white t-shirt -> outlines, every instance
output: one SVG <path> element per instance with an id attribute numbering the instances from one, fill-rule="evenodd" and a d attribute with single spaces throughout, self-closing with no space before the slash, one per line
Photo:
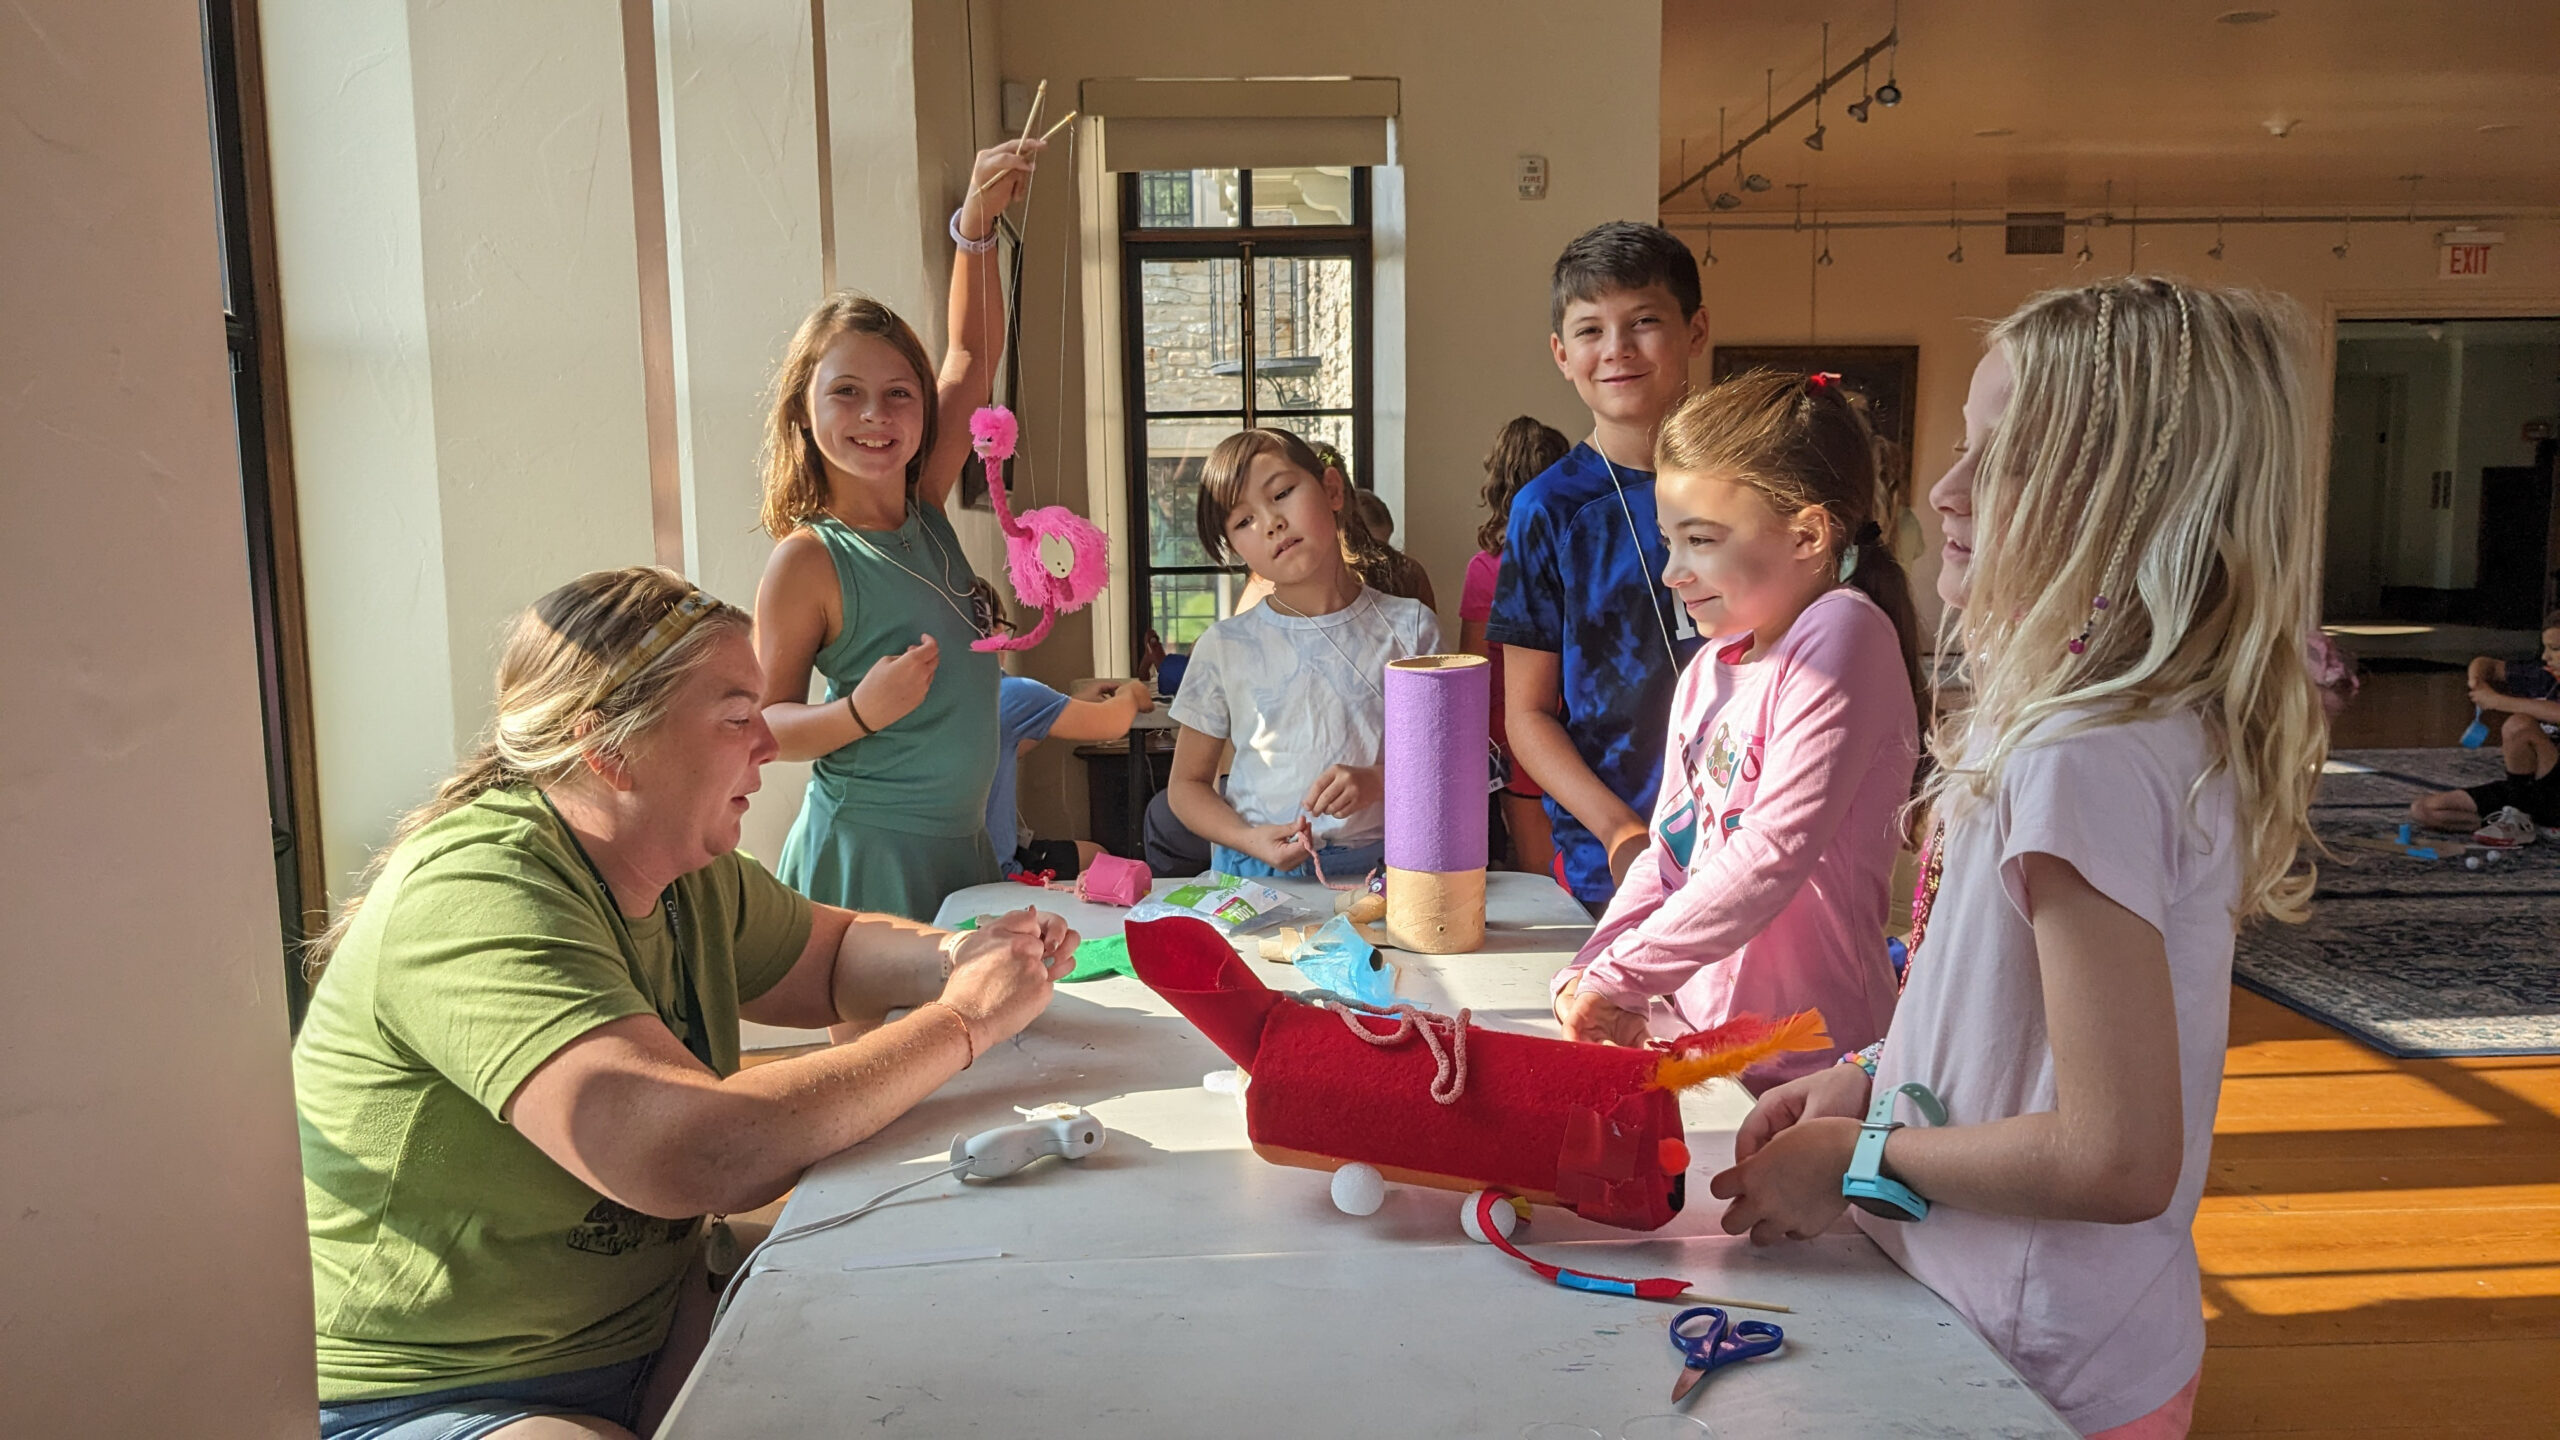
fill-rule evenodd
<path id="1" fill-rule="evenodd" d="M 1228 779 L 1227 798 L 1248 825 L 1282 824 L 1296 819 L 1316 776 L 1335 764 L 1374 766 L 1383 758 L 1383 669 L 1389 661 L 1437 652 L 1441 641 L 1435 615 L 1420 602 L 1366 589 L 1344 610 L 1312 617 L 1283 616 L 1270 601 L 1212 625 L 1195 643 L 1169 714 L 1180 725 L 1234 743 L 1236 754 Z M 1382 803 L 1346 818 L 1316 817 L 1313 830 L 1320 846 L 1361 846 L 1383 838 Z"/>
<path id="2" fill-rule="evenodd" d="M 2171 974 L 2179 1047 L 2184 1148 L 2178 1185 L 2164 1214 L 2133 1225 L 2029 1219 L 1937 1207 L 1915 1225 L 1855 1213 L 1859 1224 L 1896 1262 L 1944 1298 L 2083 1434 L 2134 1421 L 2171 1399 L 2198 1370 L 2205 1346 L 2198 1263 L 2191 1230 L 2207 1171 L 2225 1053 L 2239 874 L 2235 790 L 2226 773 L 2189 795 L 2210 754 L 2200 719 L 2186 712 L 2090 729 L 2013 753 L 1995 795 L 1949 823 L 1941 887 L 1878 1063 L 1877 1092 L 1915 1078 L 1932 1085 L 1957 1125 L 2053 1110 L 2057 1094 L 2022 859 L 2038 852 L 2069 862 L 2096 889 L 2162 933 Z"/>

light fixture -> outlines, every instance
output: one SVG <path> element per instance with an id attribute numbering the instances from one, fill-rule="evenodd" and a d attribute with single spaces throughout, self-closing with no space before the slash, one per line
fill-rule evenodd
<path id="1" fill-rule="evenodd" d="M 1828 22 L 1824 22 L 1821 28 L 1822 34 L 1819 65 L 1814 93 L 1815 125 L 1812 131 L 1804 137 L 1803 142 L 1808 149 L 1818 152 L 1823 151 L 1826 129 L 1822 120 L 1822 102 L 1827 89 L 1829 73 L 1827 59 Z"/>
<path id="2" fill-rule="evenodd" d="M 2487 134 L 2508 132 L 2521 128 L 2520 123 L 2511 121 L 2501 121 L 2482 124 L 2476 127 L 2476 133 Z"/>
<path id="3" fill-rule="evenodd" d="M 2216 18 L 2217 23 L 2234 26 L 2246 26 L 2258 24 L 2277 18 L 2279 12 L 2272 9 L 2236 9 L 2221 13 Z"/>
<path id="4" fill-rule="evenodd" d="M 1701 265 L 1711 267 L 1718 264 L 1719 260 L 1713 249 L 1713 226 L 1711 222 L 1705 226 L 1706 236 L 1704 246 L 1697 258 Z"/>
<path id="5" fill-rule="evenodd" d="M 1946 257 L 1952 263 L 1960 264 L 1964 262 L 1963 228 L 1961 220 L 1957 213 L 1957 186 L 1951 182 L 1950 187 L 1950 225 L 1955 238 L 1955 244 Z"/>
<path id="6" fill-rule="evenodd" d="M 1771 183 L 1766 176 L 1755 172 L 1745 173 L 1742 162 L 1743 153 L 1747 148 L 1747 140 L 1744 145 L 1733 149 L 1734 166 L 1738 184 L 1743 191 L 1756 194 L 1764 192 L 1771 188 Z M 1722 149 L 1725 130 L 1725 107 L 1719 106 L 1719 142 Z M 1720 203 L 1723 197 L 1719 197 L 1718 208 L 1734 208 Z M 1741 203 L 1739 197 L 1733 197 L 1733 206 Z"/>
<path id="7" fill-rule="evenodd" d="M 2085 220 L 2082 227 L 2083 235 L 2082 243 L 2074 257 L 2075 263 L 2087 263 L 2095 257 L 2089 241 L 2087 224 Z"/>
<path id="8" fill-rule="evenodd" d="M 1817 213 L 1816 222 L 1818 229 L 1820 249 L 1815 261 L 1816 266 L 1829 267 L 1834 263 L 1829 247 L 1829 230 L 1827 225 L 1823 224 Z"/>
<path id="9" fill-rule="evenodd" d="M 2012 136 L 2016 133 L 2013 127 L 1992 127 L 1975 130 L 1973 133 L 1976 138 L 2002 138 Z"/>
<path id="10" fill-rule="evenodd" d="M 2330 249 L 2334 258 L 2343 261 L 2349 255 L 2351 246 L 2351 222 L 2342 222 L 2341 240 Z"/>
<path id="11" fill-rule="evenodd" d="M 1899 38 L 1899 0 L 1895 0 L 1893 30 L 1893 44 L 1889 53 L 1887 83 L 1874 92 L 1874 100 L 1888 108 L 1897 107 L 1904 97 L 1897 83 Z"/>
<path id="12" fill-rule="evenodd" d="M 1712 209 L 1719 211 L 1727 211 L 1738 207 L 1742 202 L 1740 196 L 1728 191 L 1721 191 L 1716 194 L 1711 202 Z"/>
<path id="13" fill-rule="evenodd" d="M 2216 217 L 2216 232 L 2213 245 L 2206 252 L 2209 258 L 2219 261 L 2224 258 L 2225 250 L 2223 231 L 2224 226 L 2221 217 Z"/>
<path id="14" fill-rule="evenodd" d="M 1847 112 L 1855 123 L 1868 124 L 1873 95 L 1871 80 L 1871 59 L 1862 62 L 1861 77 L 1862 98 L 1846 107 Z"/>

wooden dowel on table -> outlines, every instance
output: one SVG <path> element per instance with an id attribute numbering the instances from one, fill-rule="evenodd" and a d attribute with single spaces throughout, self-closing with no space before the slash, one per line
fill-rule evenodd
<path id="1" fill-rule="evenodd" d="M 1793 1314 L 1791 1307 L 1771 1303 L 1726 1297 L 1715 1297 L 1692 1292 L 1685 1292 L 1673 1298 L 1671 1303 L 1712 1305 L 1721 1307 L 1749 1309 L 1778 1313 Z"/>

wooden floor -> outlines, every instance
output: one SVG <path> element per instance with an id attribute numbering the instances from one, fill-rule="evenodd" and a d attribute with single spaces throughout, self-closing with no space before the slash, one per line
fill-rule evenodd
<path id="1" fill-rule="evenodd" d="M 2560 1436 L 2560 1058 L 2398 1062 L 2255 994 L 2236 990 L 2211 1175 L 2195 1231 L 2204 1279 L 2209 1347 L 2194 1429 L 2195 1436 L 2426 1437 Z M 2452 745 L 2473 714 L 2459 672 L 2372 673 L 2332 729 L 2333 748 Z"/>
<path id="2" fill-rule="evenodd" d="M 2250 992 L 2236 991 L 2210 1181 L 2195 1228 L 2203 1275 L 2209 1346 L 2194 1432 L 2198 1436 L 2491 1437 L 2560 1435 L 2560 1057 L 2396 1062 Z"/>

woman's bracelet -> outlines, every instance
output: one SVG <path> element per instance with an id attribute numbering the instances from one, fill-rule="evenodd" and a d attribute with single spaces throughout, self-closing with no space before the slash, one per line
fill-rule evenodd
<path id="1" fill-rule="evenodd" d="M 849 690 L 844 698 L 851 718 L 861 733 L 855 738 L 868 738 L 878 733 L 877 728 L 870 724 L 860 713 L 854 702 L 854 694 Z"/>
<path id="2" fill-rule="evenodd" d="M 963 1068 L 972 1068 L 977 1050 L 972 1027 L 964 1014 L 948 1002 L 936 999 L 916 1008 L 919 1012 L 925 1008 L 939 1007 L 951 1014 L 960 1025 L 968 1053 L 968 1059 Z"/>
<path id="3" fill-rule="evenodd" d="M 952 212 L 948 228 L 950 237 L 960 251 L 971 254 L 982 254 L 994 248 L 997 242 L 997 233 L 993 228 L 985 238 L 973 240 L 964 235 L 960 227 L 960 219 L 966 205 Z"/>

